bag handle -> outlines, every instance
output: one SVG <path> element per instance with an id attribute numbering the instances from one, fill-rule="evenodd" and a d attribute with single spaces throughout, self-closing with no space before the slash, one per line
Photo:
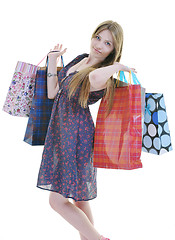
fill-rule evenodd
<path id="1" fill-rule="evenodd" d="M 133 84 L 135 85 L 139 84 L 140 86 L 141 84 L 138 79 L 134 72 L 132 71 L 129 72 L 129 80 L 127 81 L 125 76 L 124 71 L 119 71 L 118 73 L 117 80 L 118 80 L 116 84 L 116 86 L 117 88 L 119 84 L 119 80 L 122 82 L 124 82 L 128 84 L 131 84 L 131 79 L 133 80 Z"/>
<path id="2" fill-rule="evenodd" d="M 127 81 L 125 76 L 124 71 L 119 71 L 119 77 L 120 81 L 127 83 L 129 82 Z"/>
<path id="3" fill-rule="evenodd" d="M 132 77 L 132 78 L 134 85 L 138 85 L 137 84 L 141 85 L 141 84 L 138 79 L 136 75 L 133 71 L 130 71 L 129 74 L 129 82 L 131 85 L 131 75 Z"/>
<path id="4" fill-rule="evenodd" d="M 44 58 L 37 64 L 37 68 L 39 66 L 42 61 L 43 63 L 43 61 L 47 56 L 48 55 L 44 56 Z"/>
<path id="5" fill-rule="evenodd" d="M 63 56 L 61 54 L 61 67 L 65 67 L 64 66 Z M 48 54 L 47 55 L 47 61 L 46 59 L 47 66 L 48 68 L 49 59 L 48 58 Z M 60 52 L 58 51 L 51 51 L 48 53 L 54 52 Z"/>
<path id="6" fill-rule="evenodd" d="M 48 54 L 45 56 L 44 57 L 37 65 L 37 68 L 39 66 L 42 61 L 43 63 L 43 61 L 47 56 L 46 63 L 48 68 Z M 61 63 L 62 67 L 64 67 L 64 63 L 63 56 L 61 56 Z M 53 52 L 59 52 L 57 51 L 50 51 Z"/>

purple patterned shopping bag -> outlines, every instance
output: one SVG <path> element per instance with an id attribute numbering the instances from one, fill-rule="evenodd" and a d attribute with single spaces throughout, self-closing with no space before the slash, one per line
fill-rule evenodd
<path id="1" fill-rule="evenodd" d="M 38 65 L 34 65 L 27 63 L 19 61 L 18 60 L 15 70 L 9 89 L 7 95 L 3 108 L 3 110 L 13 116 L 26 117 L 28 117 L 30 112 L 34 90 L 36 73 L 38 68 Z"/>

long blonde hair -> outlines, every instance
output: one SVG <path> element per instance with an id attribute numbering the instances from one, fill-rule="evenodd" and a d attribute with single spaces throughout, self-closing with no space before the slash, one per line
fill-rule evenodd
<path id="1" fill-rule="evenodd" d="M 93 33 L 91 39 L 96 37 L 101 31 L 105 30 L 109 30 L 111 33 L 113 37 L 114 44 L 114 48 L 112 52 L 108 55 L 104 61 L 96 65 L 81 70 L 74 75 L 69 85 L 69 99 L 74 95 L 78 87 L 81 85 L 81 88 L 79 98 L 79 103 L 83 108 L 87 108 L 87 103 L 90 91 L 89 73 L 94 70 L 98 68 L 106 66 L 111 65 L 115 62 L 119 62 L 121 58 L 123 43 L 123 32 L 122 28 L 118 23 L 111 21 L 106 21 L 100 24 L 99 24 Z M 115 86 L 113 77 L 110 77 L 107 82 L 107 86 L 105 90 L 105 100 L 107 100 L 107 114 L 111 111 L 113 103 L 114 92 Z"/>

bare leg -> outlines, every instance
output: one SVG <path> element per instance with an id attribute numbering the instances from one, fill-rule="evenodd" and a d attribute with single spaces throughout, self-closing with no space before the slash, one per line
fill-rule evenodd
<path id="1" fill-rule="evenodd" d="M 93 226 L 94 224 L 93 218 L 89 202 L 87 201 L 74 201 L 74 205 L 81 209 L 86 215 L 92 224 Z M 80 236 L 81 240 L 89 240 L 81 234 L 81 233 L 80 231 Z"/>
<path id="2" fill-rule="evenodd" d="M 51 192 L 50 195 L 49 201 L 52 208 L 58 213 L 68 222 L 74 227 L 81 233 L 81 235 L 85 237 L 85 239 L 92 240 L 98 240 L 100 239 L 100 235 L 96 230 L 92 224 L 89 219 L 86 215 L 81 209 L 70 202 L 60 194 L 59 193 Z"/>

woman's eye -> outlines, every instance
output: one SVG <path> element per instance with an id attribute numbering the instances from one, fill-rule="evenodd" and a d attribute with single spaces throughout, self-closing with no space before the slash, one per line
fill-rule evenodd
<path id="1" fill-rule="evenodd" d="M 110 43 L 108 42 L 105 43 L 107 44 L 105 45 L 110 46 Z"/>
<path id="2" fill-rule="evenodd" d="M 97 34 L 96 39 L 99 40 L 100 40 L 100 38 Z"/>

